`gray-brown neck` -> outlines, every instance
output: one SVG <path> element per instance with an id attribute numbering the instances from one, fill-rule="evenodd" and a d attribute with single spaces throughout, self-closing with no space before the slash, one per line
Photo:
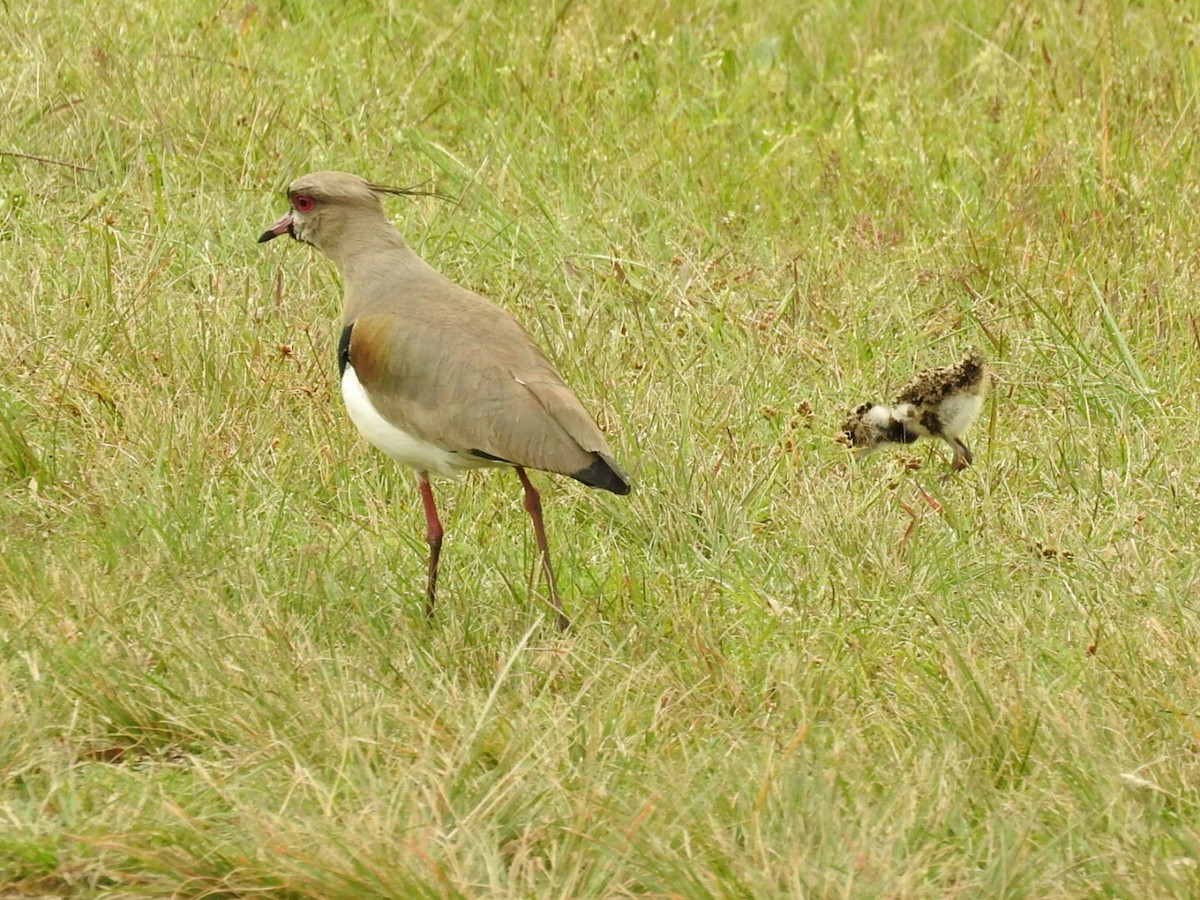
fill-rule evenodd
<path id="1" fill-rule="evenodd" d="M 448 283 L 446 279 L 417 255 L 379 210 L 352 209 L 324 219 L 313 243 L 333 261 L 342 277 L 346 297 L 342 315 L 344 325 L 352 322 L 360 315 L 383 308 L 390 308 L 402 298 L 424 295 L 432 285 Z"/>
<path id="2" fill-rule="evenodd" d="M 320 223 L 320 227 L 312 242 L 333 261 L 346 281 L 357 279 L 363 267 L 373 268 L 383 262 L 395 266 L 414 254 L 402 237 L 379 211 L 356 209 L 340 211 Z"/>

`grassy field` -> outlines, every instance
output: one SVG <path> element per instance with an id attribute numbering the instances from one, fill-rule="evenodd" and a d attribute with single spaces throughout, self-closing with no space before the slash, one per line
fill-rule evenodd
<path id="1" fill-rule="evenodd" d="M 1193 897 L 1200 893 L 1200 570 L 1197 565 L 1200 395 L 1200 20 L 1185 2 L 570 2 L 74 2 L 8 0 L 0 19 L 0 881 L 2 897 Z M 290 241 L 256 246 L 293 176 L 325 167 L 437 190 L 457 200 L 389 200 L 389 214 L 426 259 L 518 315 L 600 422 L 637 484 L 626 499 L 539 474 L 571 632 L 555 632 L 516 478 L 503 471 L 438 486 L 447 533 L 437 616 L 422 616 L 426 548 L 415 480 L 359 440 L 336 393 L 337 277 L 329 262 Z M 972 343 L 991 357 L 999 380 L 971 439 L 977 465 L 950 478 L 946 448 L 927 441 L 853 465 L 834 437 L 847 407 L 888 396 L 918 368 L 952 362 Z"/>

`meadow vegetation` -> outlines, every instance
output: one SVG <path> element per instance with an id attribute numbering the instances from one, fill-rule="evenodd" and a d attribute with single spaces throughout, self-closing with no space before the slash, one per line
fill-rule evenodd
<path id="1" fill-rule="evenodd" d="M 128 3 L 7 1 L 0 12 L 0 895 L 51 897 L 1156 897 L 1200 894 L 1200 577 L 1196 554 L 1199 473 L 1200 21 L 1188 2 L 723 1 L 510 3 L 135 0 Z M 414 479 L 361 442 L 340 408 L 334 355 L 341 288 L 328 261 L 290 241 L 256 246 L 293 176 L 329 167 L 451 196 L 388 201 L 389 215 L 427 260 L 517 314 L 600 422 L 636 484 L 626 499 L 537 475 L 572 631 L 555 632 L 516 478 L 502 471 L 437 486 L 447 528 L 439 610 L 425 621 L 423 523 Z M 847 407 L 886 397 L 918 368 L 952 362 L 972 343 L 992 359 L 999 381 L 970 439 L 976 466 L 950 478 L 946 447 L 924 442 L 852 465 L 833 437 Z"/>

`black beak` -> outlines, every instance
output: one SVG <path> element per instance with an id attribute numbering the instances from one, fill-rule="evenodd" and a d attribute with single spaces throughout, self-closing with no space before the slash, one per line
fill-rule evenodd
<path id="1" fill-rule="evenodd" d="M 276 221 L 276 222 L 258 238 L 258 243 L 265 243 L 285 233 L 294 236 L 292 211 L 289 212 Z"/>

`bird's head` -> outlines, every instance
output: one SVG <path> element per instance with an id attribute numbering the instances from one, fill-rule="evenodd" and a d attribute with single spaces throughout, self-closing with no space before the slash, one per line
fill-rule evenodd
<path id="1" fill-rule="evenodd" d="M 287 191 L 290 209 L 266 230 L 258 239 L 261 244 L 284 234 L 306 242 L 328 253 L 345 242 L 349 233 L 358 227 L 375 228 L 381 223 L 386 224 L 381 202 L 383 194 L 420 195 L 431 193 L 412 188 L 396 188 L 373 184 L 354 174 L 332 171 L 306 174 L 293 181 Z"/>
<path id="2" fill-rule="evenodd" d="M 854 449 L 856 457 L 864 457 L 884 444 L 907 444 L 917 440 L 918 435 L 906 429 L 904 423 L 899 420 L 889 407 L 879 404 L 865 403 L 858 406 L 846 419 L 837 440 Z"/>
<path id="3" fill-rule="evenodd" d="M 876 404 L 864 403 L 855 408 L 843 423 L 839 437 L 840 442 L 858 451 L 868 451 L 881 442 L 883 431 L 891 420 L 890 411 L 885 407 Z"/>

